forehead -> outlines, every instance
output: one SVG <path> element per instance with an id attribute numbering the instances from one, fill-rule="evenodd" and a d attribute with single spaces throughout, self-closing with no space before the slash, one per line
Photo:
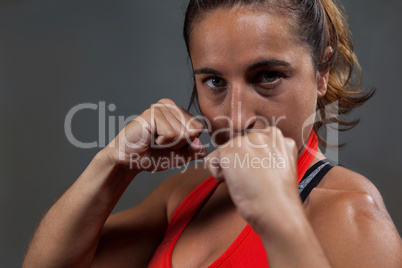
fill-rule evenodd
<path id="1" fill-rule="evenodd" d="M 297 39 L 295 30 L 287 16 L 261 10 L 240 7 L 229 9 L 218 9 L 204 16 L 199 22 L 195 24 L 191 35 L 190 44 L 190 54 L 195 68 L 212 63 L 217 64 L 230 62 L 240 64 L 247 64 L 250 62 L 262 59 L 272 58 L 284 60 L 290 62 L 297 56 L 308 51 Z"/>

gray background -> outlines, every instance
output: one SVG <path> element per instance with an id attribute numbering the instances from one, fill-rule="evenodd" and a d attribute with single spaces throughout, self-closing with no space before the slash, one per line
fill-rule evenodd
<path id="1" fill-rule="evenodd" d="M 187 106 L 191 89 L 189 66 L 180 32 L 186 0 L 152 0 L 148 1 L 106 0 L 69 1 L 39 0 L 23 1 L 12 0 L 0 2 L 0 213 L 0 267 L 19 267 L 30 237 L 41 217 L 52 204 L 77 178 L 99 149 L 79 149 L 69 143 L 64 132 L 64 119 L 70 109 L 80 103 L 98 103 L 115 104 L 117 108 L 115 112 L 108 112 L 107 116 L 127 116 L 139 114 L 151 104 L 164 97 L 169 97 L 182 106 Z M 402 5 L 400 1 L 360 0 L 344 1 L 352 29 L 357 53 L 364 71 L 364 85 L 378 88 L 376 97 L 354 114 L 362 119 L 361 124 L 353 130 L 342 135 L 342 140 L 349 143 L 340 153 L 340 163 L 367 176 L 377 185 L 398 228 L 402 231 L 402 216 L 400 212 L 402 177 L 402 138 L 401 109 L 402 89 L 400 80 L 402 74 L 401 59 L 401 17 Z M 125 209 L 138 203 L 159 183 L 173 171 L 156 174 L 141 174 L 131 185 L 114 211 Z M 98 120 L 96 111 L 87 110 L 80 113 L 73 121 L 74 135 L 82 141 L 94 141 L 97 137 Z"/>

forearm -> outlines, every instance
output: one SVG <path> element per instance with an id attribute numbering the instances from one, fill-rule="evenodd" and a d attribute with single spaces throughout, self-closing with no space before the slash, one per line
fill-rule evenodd
<path id="1" fill-rule="evenodd" d="M 302 211 L 299 216 L 293 214 L 293 215 L 282 222 L 280 226 L 272 226 L 265 232 L 261 232 L 260 235 L 268 256 L 270 267 L 306 267 L 310 268 L 317 267 L 322 268 L 331 267 L 329 262 L 313 230 Z"/>
<path id="2" fill-rule="evenodd" d="M 45 216 L 41 222 L 33 238 L 24 261 L 24 267 L 64 267 L 87 266 L 91 261 L 98 245 L 101 230 L 106 220 L 123 193 L 137 173 L 116 166 L 112 160 L 104 150 L 97 154 L 85 171 L 57 202 L 52 207 Z"/>

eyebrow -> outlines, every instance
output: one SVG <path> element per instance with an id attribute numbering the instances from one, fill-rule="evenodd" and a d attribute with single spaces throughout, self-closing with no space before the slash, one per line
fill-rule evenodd
<path id="1" fill-rule="evenodd" d="M 221 75 L 221 76 L 224 75 L 220 72 L 216 70 L 209 68 L 202 68 L 194 70 L 194 75 L 197 74 L 208 74 Z"/>
<path id="2" fill-rule="evenodd" d="M 271 67 L 280 66 L 285 67 L 289 67 L 292 65 L 288 62 L 279 60 L 262 60 L 248 67 L 247 69 L 248 73 L 250 71 L 252 71 L 261 67 Z"/>
<path id="3" fill-rule="evenodd" d="M 288 62 L 279 60 L 262 60 L 255 63 L 253 64 L 247 68 L 247 72 L 249 72 L 262 67 L 271 67 L 280 66 L 285 67 L 289 67 L 292 65 Z M 220 72 L 211 68 L 200 68 L 193 71 L 194 75 L 199 74 L 209 74 L 218 75 L 222 76 L 223 74 Z"/>

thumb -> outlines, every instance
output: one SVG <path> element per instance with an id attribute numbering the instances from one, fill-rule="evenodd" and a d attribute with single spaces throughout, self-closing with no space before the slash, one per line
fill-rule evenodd
<path id="1" fill-rule="evenodd" d="M 204 146 L 199 138 L 195 138 L 188 146 L 187 144 L 187 151 L 184 151 L 183 154 L 188 156 L 189 159 L 191 159 L 190 161 L 204 158 L 207 154 L 206 146 Z"/>

